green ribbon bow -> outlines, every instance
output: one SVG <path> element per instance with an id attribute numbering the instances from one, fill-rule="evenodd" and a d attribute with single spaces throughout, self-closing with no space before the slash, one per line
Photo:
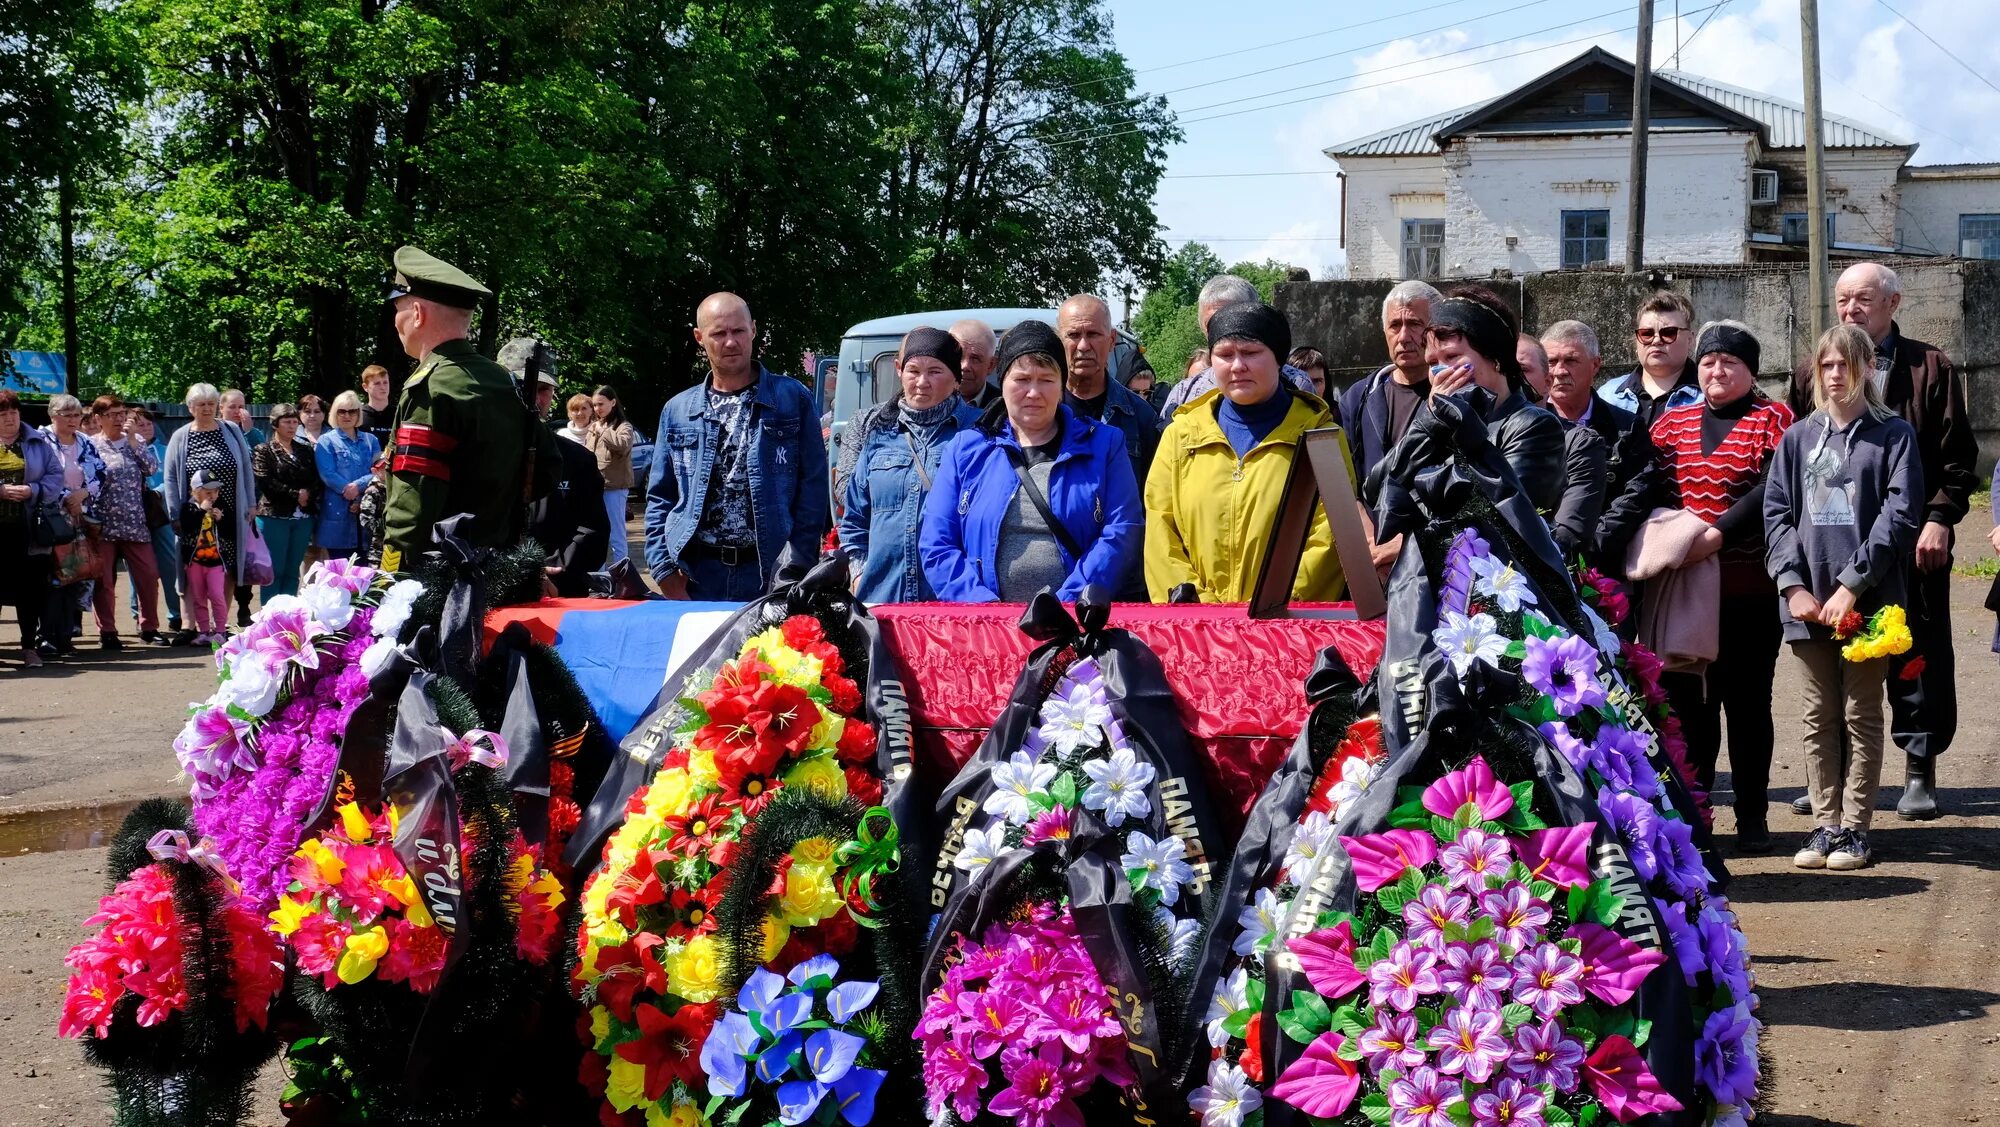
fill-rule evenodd
<path id="1" fill-rule="evenodd" d="M 835 860 L 842 870 L 837 887 L 848 903 L 861 905 L 868 914 L 853 913 L 857 923 L 874 929 L 882 923 L 872 915 L 879 909 L 876 886 L 879 879 L 895 872 L 900 864 L 899 831 L 889 810 L 882 806 L 875 806 L 864 812 L 857 826 L 855 839 L 845 843 L 836 851 Z M 879 818 L 885 827 L 878 836 L 873 824 Z"/>

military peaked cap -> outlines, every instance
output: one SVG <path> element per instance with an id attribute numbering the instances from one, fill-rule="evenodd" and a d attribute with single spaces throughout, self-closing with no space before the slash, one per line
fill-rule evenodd
<path id="1" fill-rule="evenodd" d="M 394 256 L 395 275 L 387 299 L 392 301 L 407 294 L 455 308 L 475 309 L 492 291 L 456 267 L 413 246 L 406 245 L 398 249 Z"/>

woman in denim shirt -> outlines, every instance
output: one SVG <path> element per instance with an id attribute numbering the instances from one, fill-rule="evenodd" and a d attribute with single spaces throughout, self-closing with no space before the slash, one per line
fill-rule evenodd
<path id="1" fill-rule="evenodd" d="M 360 399 L 352 390 L 343 392 L 333 401 L 332 426 L 323 433 L 315 445 L 315 457 L 324 492 L 320 507 L 317 540 L 331 558 L 345 559 L 353 555 L 360 544 L 359 500 L 371 479 L 371 468 L 381 448 L 373 435 L 360 430 L 361 414 Z"/>
<path id="2" fill-rule="evenodd" d="M 923 326 L 906 335 L 899 352 L 900 397 L 885 410 L 870 414 L 853 471 L 846 477 L 838 540 L 855 574 L 855 594 L 866 603 L 930 601 L 936 597 L 921 565 L 918 544 L 924 503 L 950 440 L 976 423 L 979 414 L 955 392 L 963 359 L 958 342 L 945 331 Z"/>

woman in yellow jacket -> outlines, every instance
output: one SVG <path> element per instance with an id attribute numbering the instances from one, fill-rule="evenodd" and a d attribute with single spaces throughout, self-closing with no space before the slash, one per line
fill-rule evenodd
<path id="1" fill-rule="evenodd" d="M 1247 602 L 1270 544 L 1291 466 L 1306 431 L 1332 424 L 1332 413 L 1321 398 L 1286 387 L 1279 368 L 1291 345 L 1289 324 L 1277 310 L 1257 302 L 1218 309 L 1208 325 L 1211 364 L 1219 386 L 1191 401 L 1175 415 L 1164 433 L 1146 484 L 1145 576 L 1152 601 L 1165 603 L 1182 584 L 1191 584 L 1201 603 Z M 1318 510 L 1291 594 L 1295 601 L 1331 602 L 1344 594 L 1344 581 L 1324 509 Z"/>

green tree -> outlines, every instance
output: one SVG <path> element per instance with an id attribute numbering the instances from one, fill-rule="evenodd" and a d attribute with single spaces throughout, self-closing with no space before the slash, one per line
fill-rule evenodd
<path id="1" fill-rule="evenodd" d="M 1170 144 L 1182 137 L 1163 99 L 1136 94 L 1131 70 L 1112 43 L 1110 22 L 1099 0 L 900 0 L 894 5 L 898 67 L 908 78 L 913 110 L 893 133 L 899 152 L 884 189 L 889 224 L 913 237 L 900 273 L 922 305 L 1047 304 L 1121 276 L 1154 277 L 1163 251 L 1151 202 Z"/>
<path id="2" fill-rule="evenodd" d="M 640 419 L 698 374 L 691 312 L 705 293 L 732 288 L 752 303 L 767 364 L 784 371 L 806 347 L 826 347 L 854 320 L 928 304 L 1043 302 L 1116 276 L 1151 278 L 1160 254 L 1150 199 L 1174 131 L 1163 103 L 1137 96 L 1098 0 L 627 0 L 454 0 L 418 6 L 376 0 L 83 0 L 44 0 L 99 13 L 145 82 L 105 103 L 122 129 L 120 159 L 79 180 L 78 278 L 86 364 L 129 392 L 175 398 L 192 381 L 243 387 L 262 400 L 345 388 L 369 361 L 407 369 L 380 298 L 392 249 L 412 241 L 480 276 L 496 293 L 478 321 L 482 348 L 523 331 L 543 335 L 563 354 L 566 380 L 616 384 Z M 20 340 L 55 336 L 61 309 L 46 248 L 20 290 Z M 40 217 L 15 242 L 56 246 Z"/>
<path id="3" fill-rule="evenodd" d="M 1271 301 L 1276 283 L 1296 277 L 1297 269 L 1269 259 L 1259 263 L 1244 261 L 1225 268 L 1220 258 L 1204 244 L 1189 241 L 1163 262 L 1160 283 L 1147 292 L 1134 318 L 1134 330 L 1145 345 L 1147 356 L 1162 379 L 1173 383 L 1182 378 L 1192 356 L 1207 345 L 1198 318 L 1198 297 L 1203 284 L 1220 273 L 1234 274 L 1253 283 L 1265 301 Z"/>
<path id="4" fill-rule="evenodd" d="M 138 70 L 119 24 L 90 0 L 42 0 L 0 5 L 0 117 L 7 127 L 0 130 L 0 261 L 11 266 L 0 277 L 0 341 L 62 351 L 77 337 L 74 254 L 82 191 L 118 168 L 122 102 L 137 88 Z M 38 326 L 37 311 L 45 305 L 53 314 Z"/>

